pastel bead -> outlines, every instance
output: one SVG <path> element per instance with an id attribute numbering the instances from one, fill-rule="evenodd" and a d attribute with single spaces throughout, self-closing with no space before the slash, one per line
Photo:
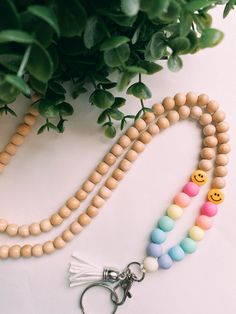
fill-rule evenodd
<path id="1" fill-rule="evenodd" d="M 170 256 L 172 260 L 177 262 L 183 260 L 183 259 L 185 256 L 184 250 L 178 245 L 173 247 L 169 250 L 168 254 L 170 255 Z"/>
<path id="2" fill-rule="evenodd" d="M 164 216 L 161 218 L 160 219 L 158 223 L 158 227 L 162 230 L 166 232 L 168 232 L 172 230 L 174 226 L 174 220 L 168 216 Z"/>
<path id="3" fill-rule="evenodd" d="M 195 241 L 190 238 L 186 237 L 188 238 L 183 239 L 180 244 L 181 247 L 186 254 L 191 254 L 195 252 L 197 248 L 197 245 Z"/>
<path id="4" fill-rule="evenodd" d="M 200 215 L 196 220 L 196 225 L 203 229 L 204 230 L 208 230 L 212 227 L 213 223 L 213 222 L 212 218 L 205 215 Z"/>
<path id="5" fill-rule="evenodd" d="M 184 186 L 183 191 L 185 193 L 189 196 L 192 197 L 196 196 L 199 192 L 200 188 L 199 187 L 196 183 L 192 182 L 189 182 Z"/>
<path id="6" fill-rule="evenodd" d="M 157 259 L 153 257 L 149 256 L 148 256 L 144 259 L 143 263 L 143 267 L 146 272 L 156 272 L 158 270 L 159 266 Z"/>
<path id="7" fill-rule="evenodd" d="M 150 256 L 157 258 L 161 256 L 163 254 L 163 250 L 161 245 L 154 243 L 151 242 L 151 244 L 150 242 L 147 248 L 147 255 Z"/>
<path id="8" fill-rule="evenodd" d="M 189 230 L 189 234 L 188 232 L 190 238 L 195 241 L 200 241 L 204 238 L 205 232 L 203 229 L 198 226 L 194 226 Z"/>
<path id="9" fill-rule="evenodd" d="M 160 268 L 164 269 L 168 269 L 173 265 L 173 261 L 169 255 L 167 254 L 163 254 L 160 258 L 159 256 L 158 263 Z"/>
<path id="10" fill-rule="evenodd" d="M 180 218 L 181 218 L 181 217 L 183 214 L 183 210 L 180 206 L 173 204 L 169 206 L 167 210 L 167 214 L 171 219 L 176 220 Z"/>
<path id="11" fill-rule="evenodd" d="M 159 228 L 157 228 L 153 230 L 151 234 L 151 238 L 152 242 L 159 244 L 163 243 L 166 239 L 166 233 Z"/>
<path id="12" fill-rule="evenodd" d="M 177 194 L 174 199 L 174 203 L 179 206 L 183 208 L 187 207 L 190 203 L 191 199 L 190 198 L 186 193 L 181 192 Z"/>
<path id="13" fill-rule="evenodd" d="M 206 204 L 205 202 L 201 208 L 201 214 L 204 215 L 209 216 L 207 217 L 212 217 L 216 215 L 218 211 L 217 205 L 212 203 L 213 202 L 206 202 Z"/>

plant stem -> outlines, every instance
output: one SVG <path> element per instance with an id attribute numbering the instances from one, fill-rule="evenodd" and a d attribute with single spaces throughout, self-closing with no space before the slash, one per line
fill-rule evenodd
<path id="1" fill-rule="evenodd" d="M 17 76 L 22 77 L 22 76 L 24 73 L 25 68 L 27 64 L 30 54 L 32 46 L 31 45 L 27 47 L 25 51 L 24 55 L 19 68 L 17 74 Z"/>

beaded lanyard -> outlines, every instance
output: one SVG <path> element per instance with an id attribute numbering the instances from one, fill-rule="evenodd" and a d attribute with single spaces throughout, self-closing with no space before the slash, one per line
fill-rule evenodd
<path id="1" fill-rule="evenodd" d="M 25 238 L 31 235 L 36 237 L 42 233 L 51 231 L 53 227 L 59 226 L 70 216 L 72 212 L 79 208 L 81 203 L 102 179 L 122 155 L 118 166 L 92 199 L 91 205 L 57 237 L 42 244 L 25 244 L 21 246 L 17 244 L 10 247 L 6 245 L 0 246 L 0 259 L 26 257 L 40 257 L 46 254 L 50 254 L 62 248 L 86 227 L 99 212 L 106 199 L 110 197 L 112 191 L 116 188 L 140 153 L 144 151 L 145 147 L 156 134 L 180 120 L 191 118 L 198 121 L 203 130 L 203 145 L 200 155 L 200 161 L 196 170 L 191 174 L 191 179 L 175 197 L 172 205 L 169 206 L 163 217 L 159 219 L 157 226 L 151 233 L 151 241 L 147 249 L 147 256 L 142 263 L 134 262 L 129 264 L 122 273 L 112 268 L 105 268 L 99 281 L 92 284 L 85 289 L 82 295 L 90 288 L 97 285 L 101 286 L 111 291 L 112 299 L 115 306 L 113 313 L 130 295 L 130 289 L 133 282 L 143 280 L 146 272 L 155 272 L 158 268 L 169 269 L 174 262 L 181 261 L 186 255 L 194 252 L 197 246 L 196 242 L 203 238 L 206 230 L 210 229 L 212 225 L 212 218 L 217 212 L 217 205 L 223 201 L 224 197 L 222 190 L 225 186 L 224 177 L 227 173 L 226 165 L 228 161 L 227 155 L 230 151 L 228 131 L 229 127 L 225 121 L 225 114 L 220 110 L 217 102 L 209 99 L 204 93 L 198 96 L 189 91 L 186 95 L 178 93 L 174 98 L 166 97 L 162 103 L 153 104 L 153 113 L 149 112 L 135 122 L 118 140 L 82 186 L 62 207 L 49 218 L 44 219 L 37 223 L 19 226 L 14 223 L 9 224 L 5 219 L 0 219 L 0 232 L 5 233 L 12 237 L 17 235 Z M 200 213 L 195 224 L 189 231 L 187 237 L 164 254 L 161 244 L 166 240 L 167 233 L 173 229 L 175 221 L 182 216 L 184 208 L 188 206 L 192 198 L 198 194 L 200 186 L 208 181 L 207 173 L 212 167 L 212 159 L 215 163 L 213 177 L 206 201 L 201 208 Z M 29 134 L 38 114 L 35 108 L 31 107 L 29 112 L 24 118 L 24 123 L 18 126 L 17 131 L 12 137 L 10 142 L 0 154 L 0 172 L 2 172 L 19 146 L 23 144 L 25 136 Z M 86 282 L 94 281 L 98 276 L 98 271 L 95 271 L 96 267 L 83 261 L 75 255 L 80 262 L 80 266 L 72 262 L 70 270 L 70 278 L 71 286 Z M 123 295 L 121 299 L 116 292 L 117 287 L 122 288 Z M 82 302 L 84 298 L 81 298 L 81 309 L 85 314 Z"/>

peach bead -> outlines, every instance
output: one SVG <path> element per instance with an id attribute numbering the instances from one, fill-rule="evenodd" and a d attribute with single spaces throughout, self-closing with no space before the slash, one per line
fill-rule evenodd
<path id="1" fill-rule="evenodd" d="M 157 135 L 155 134 L 159 133 L 160 129 L 159 128 L 156 124 L 152 124 L 151 126 L 150 124 L 147 130 L 151 135 Z"/>
<path id="2" fill-rule="evenodd" d="M 195 119 L 199 119 L 202 114 L 202 109 L 198 106 L 193 106 L 190 110 L 190 114 L 191 118 Z"/>
<path id="3" fill-rule="evenodd" d="M 97 166 L 96 171 L 102 175 L 104 175 L 108 172 L 109 168 L 109 166 L 104 162 L 102 162 Z"/>
<path id="4" fill-rule="evenodd" d="M 125 174 L 121 169 L 117 168 L 116 171 L 115 169 L 112 175 L 112 177 L 119 181 L 123 179 Z"/>
<path id="5" fill-rule="evenodd" d="M 42 256 L 44 252 L 43 253 L 43 248 L 41 244 L 37 244 L 33 246 L 32 249 L 32 255 L 35 257 L 40 257 Z"/>
<path id="6" fill-rule="evenodd" d="M 1 246 L 0 247 L 0 260 L 3 259 L 7 259 L 9 255 L 9 246 L 5 245 Z"/>
<path id="7" fill-rule="evenodd" d="M 75 209 L 79 208 L 80 204 L 80 200 L 79 200 L 75 197 L 71 197 L 66 203 L 67 207 L 71 210 L 75 210 Z"/>
<path id="8" fill-rule="evenodd" d="M 99 191 L 99 196 L 103 198 L 104 199 L 106 199 L 110 197 L 111 195 L 111 190 L 110 190 L 106 187 L 104 186 L 100 188 Z"/>
<path id="9" fill-rule="evenodd" d="M 146 125 L 154 121 L 155 119 L 155 114 L 152 112 L 145 112 L 143 116 L 144 117 L 142 117 L 146 124 Z"/>
<path id="10" fill-rule="evenodd" d="M 98 195 L 95 195 L 92 200 L 92 205 L 98 208 L 102 207 L 103 206 L 105 202 L 103 198 Z M 114 180 L 117 182 L 115 179 Z M 109 190 L 109 187 L 108 188 Z"/>
<path id="11" fill-rule="evenodd" d="M 88 194 L 87 192 L 82 189 L 81 189 L 77 191 L 75 195 L 77 200 L 81 202 L 81 201 L 85 200 Z M 95 176 L 90 176 L 89 180 L 90 179 L 94 184 L 95 182 L 94 178 Z M 101 178 L 101 175 L 99 173 L 95 172 L 93 173 L 97 173 Z M 96 176 L 97 177 L 97 174 Z"/>
<path id="12" fill-rule="evenodd" d="M 17 235 L 18 231 L 18 227 L 19 228 L 17 224 L 9 224 L 6 229 L 6 233 L 10 236 L 12 236 L 12 237 Z"/>
<path id="13" fill-rule="evenodd" d="M 124 148 L 126 148 L 130 145 L 131 141 L 131 139 L 126 135 L 122 135 L 119 140 L 118 143 L 120 145 Z"/>
<path id="14" fill-rule="evenodd" d="M 50 219 L 51 224 L 54 226 L 59 226 L 61 223 L 62 225 L 63 219 L 59 214 L 56 213 L 52 215 Z"/>
<path id="15" fill-rule="evenodd" d="M 212 116 L 208 113 L 204 113 L 200 116 L 199 121 L 199 123 L 204 126 L 210 124 L 212 121 Z"/>
<path id="16" fill-rule="evenodd" d="M 111 153 L 107 153 L 109 154 L 106 154 L 104 158 L 104 162 L 105 162 L 110 166 L 111 166 L 115 163 L 117 159 L 116 156 L 115 156 Z"/>
<path id="17" fill-rule="evenodd" d="M 116 188 L 118 184 L 118 181 L 111 177 L 107 179 L 105 184 L 108 189 L 112 190 Z"/>
<path id="18" fill-rule="evenodd" d="M 217 111 L 219 107 L 219 105 L 217 101 L 212 100 L 207 104 L 207 108 L 206 106 L 208 112 L 213 113 Z"/>
<path id="19" fill-rule="evenodd" d="M 11 143 L 12 143 L 17 146 L 18 146 L 22 145 L 24 141 L 24 137 L 21 135 L 16 133 L 16 134 L 12 136 L 11 141 L 10 139 Z"/>
<path id="20" fill-rule="evenodd" d="M 69 242 L 72 241 L 73 237 L 74 239 L 74 234 L 68 229 L 66 230 L 62 233 L 62 238 L 65 242 Z"/>
<path id="21" fill-rule="evenodd" d="M 206 147 L 202 149 L 200 154 L 203 159 L 207 159 L 210 160 L 214 158 L 215 156 L 215 150 L 211 148 Z"/>
<path id="22" fill-rule="evenodd" d="M 28 237 L 30 235 L 29 226 L 25 224 L 26 225 L 21 225 L 18 230 L 19 237 L 20 236 L 25 238 Z"/>
<path id="23" fill-rule="evenodd" d="M 122 171 L 126 172 L 131 168 L 132 164 L 131 162 L 126 159 L 124 159 L 120 162 L 119 167 Z"/>
<path id="24" fill-rule="evenodd" d="M 27 244 L 22 247 L 21 248 L 20 252 L 21 256 L 25 258 L 27 257 L 31 257 L 32 255 L 32 246 L 28 244 Z"/>
<path id="25" fill-rule="evenodd" d="M 34 102 L 39 101 L 37 100 L 41 99 L 41 95 L 40 95 L 36 93 L 31 96 L 31 100 Z M 34 107 L 29 107 L 32 108 Z"/>
<path id="26" fill-rule="evenodd" d="M 221 154 L 228 154 L 229 153 L 231 149 L 229 144 L 225 143 L 227 144 L 220 144 L 218 147 L 218 152 Z"/>
<path id="27" fill-rule="evenodd" d="M 217 166 L 216 168 L 215 166 L 214 174 L 215 176 L 222 177 L 226 176 L 228 172 L 226 167 L 224 166 Z"/>
<path id="28" fill-rule="evenodd" d="M 169 97 L 165 97 L 163 100 L 162 104 L 166 111 L 167 110 L 172 110 L 175 106 L 175 102 L 173 98 Z"/>
<path id="29" fill-rule="evenodd" d="M 221 177 L 214 177 L 212 180 L 212 185 L 211 183 L 212 188 L 223 189 L 225 186 L 225 179 Z"/>
<path id="30" fill-rule="evenodd" d="M 196 220 L 196 225 L 204 230 L 208 230 L 213 226 L 213 222 L 212 218 L 209 217 L 205 215 L 200 215 Z"/>
<path id="31" fill-rule="evenodd" d="M 24 123 L 22 124 L 20 124 L 17 128 L 17 133 L 23 136 L 27 136 L 30 132 L 31 130 L 30 126 Z"/>
<path id="32" fill-rule="evenodd" d="M 126 135 L 132 140 L 133 140 L 139 136 L 139 132 L 135 127 L 131 126 L 131 128 L 130 126 L 126 132 Z"/>
<path id="33" fill-rule="evenodd" d="M 40 228 L 42 232 L 50 232 L 48 231 L 52 230 L 53 227 L 49 219 L 45 219 L 41 221 L 40 224 Z"/>
<path id="34" fill-rule="evenodd" d="M 63 219 L 68 218 L 71 214 L 72 212 L 70 208 L 69 208 L 65 205 L 63 206 L 59 209 L 58 213 Z"/>
<path id="35" fill-rule="evenodd" d="M 197 103 L 201 106 L 204 107 L 202 106 L 206 106 L 209 101 L 209 96 L 206 94 L 200 94 L 198 97 Z"/>
<path id="36" fill-rule="evenodd" d="M 133 144 L 132 149 L 138 153 L 139 153 L 143 152 L 145 148 L 145 144 L 144 144 L 140 141 L 139 140 L 137 141 Z"/>
<path id="37" fill-rule="evenodd" d="M 6 229 L 8 225 L 8 222 L 4 219 L 0 219 L 0 232 L 5 232 Z"/>
<path id="38" fill-rule="evenodd" d="M 144 119 L 140 118 L 136 120 L 134 124 L 134 127 L 140 132 L 144 130 L 145 129 L 147 125 Z"/>
<path id="39" fill-rule="evenodd" d="M 35 236 L 40 234 L 41 232 L 40 224 L 38 223 L 32 223 L 29 227 L 29 231 L 31 235 Z"/>
<path id="40" fill-rule="evenodd" d="M 55 248 L 58 249 L 62 249 L 66 244 L 66 242 L 61 238 L 63 237 L 59 236 L 55 238 L 53 242 Z"/>
<path id="41" fill-rule="evenodd" d="M 118 157 L 119 156 L 123 153 L 123 149 L 121 145 L 117 144 L 114 144 L 111 150 L 111 153 Z"/>
<path id="42" fill-rule="evenodd" d="M 6 165 L 10 162 L 11 158 L 11 155 L 6 152 L 1 152 L 0 155 L 0 163 L 1 163 L 5 165 Z"/>
<path id="43" fill-rule="evenodd" d="M 229 124 L 226 122 L 225 121 L 218 123 L 216 126 L 216 128 L 217 132 L 221 133 L 223 132 L 227 132 L 229 129 Z"/>
<path id="44" fill-rule="evenodd" d="M 168 121 L 171 123 L 169 124 L 173 124 L 179 121 L 179 114 L 176 110 L 172 110 L 168 112 L 167 117 Z"/>
<path id="45" fill-rule="evenodd" d="M 206 126 L 203 128 L 203 134 L 206 136 L 213 136 L 215 134 L 216 130 L 215 126 L 211 124 Z"/>
<path id="46" fill-rule="evenodd" d="M 196 95 L 194 92 L 188 92 L 186 96 L 186 102 L 188 105 L 193 106 L 197 103 L 198 99 L 197 93 Z"/>
<path id="47" fill-rule="evenodd" d="M 24 121 L 27 125 L 31 126 L 35 124 L 36 120 L 35 116 L 31 114 L 26 114 L 24 117 Z"/>
<path id="48" fill-rule="evenodd" d="M 174 198 L 174 203 L 182 208 L 183 208 L 187 207 L 190 203 L 191 199 L 186 193 L 181 192 L 177 194 Z"/>
<path id="49" fill-rule="evenodd" d="M 185 119 L 189 117 L 190 113 L 190 108 L 187 106 L 185 105 L 180 107 L 178 113 L 179 111 L 179 115 L 181 119 Z"/>
<path id="50" fill-rule="evenodd" d="M 131 162 L 135 161 L 136 160 L 138 156 L 137 152 L 131 149 L 131 150 L 128 151 L 125 157 L 125 158 Z"/>
<path id="51" fill-rule="evenodd" d="M 223 111 L 219 110 L 215 112 L 212 116 L 213 121 L 218 123 L 223 121 L 225 118 L 225 113 Z"/>
<path id="52" fill-rule="evenodd" d="M 210 148 L 216 147 L 216 146 L 218 142 L 216 137 L 214 136 L 208 136 L 204 138 L 203 142 L 204 146 L 206 146 Z"/>
<path id="53" fill-rule="evenodd" d="M 204 159 L 202 159 L 199 163 L 198 165 L 199 169 L 204 171 L 208 171 L 212 168 L 212 164 L 211 161 Z"/>
<path id="54" fill-rule="evenodd" d="M 152 109 L 155 115 L 159 116 L 163 114 L 165 110 L 162 104 L 158 103 L 155 103 L 152 107 Z"/>
<path id="55" fill-rule="evenodd" d="M 185 105 L 186 101 L 186 95 L 182 93 L 177 93 L 174 97 L 175 102 L 176 106 L 180 107 L 181 106 Z"/>
<path id="56" fill-rule="evenodd" d="M 78 222 L 81 226 L 85 227 L 83 226 L 86 226 L 91 223 L 92 219 L 91 218 L 88 214 L 84 213 L 82 213 L 78 218 Z"/>
<path id="57" fill-rule="evenodd" d="M 37 109 L 35 107 L 31 106 L 29 108 L 29 113 L 36 117 L 40 114 L 39 113 Z M 35 99 L 34 102 L 36 101 Z"/>
<path id="58" fill-rule="evenodd" d="M 170 124 L 168 119 L 165 117 L 161 117 L 157 120 L 157 124 L 160 129 L 164 129 L 168 128 Z"/>
<path id="59" fill-rule="evenodd" d="M 99 209 L 96 207 L 91 205 L 87 208 L 86 212 L 88 215 L 88 216 L 92 218 L 93 217 L 97 216 L 99 213 Z"/>
<path id="60" fill-rule="evenodd" d="M 222 132 L 224 133 L 218 133 L 217 136 L 218 142 L 219 144 L 223 144 L 228 142 L 230 138 L 228 133 Z"/>
<path id="61" fill-rule="evenodd" d="M 140 135 L 139 140 L 145 144 L 147 144 L 152 140 L 152 136 L 146 131 L 144 132 Z"/>
<path id="62" fill-rule="evenodd" d="M 227 155 L 223 154 L 218 154 L 216 157 L 215 161 L 216 165 L 220 166 L 224 166 L 228 164 L 229 159 Z"/>
<path id="63" fill-rule="evenodd" d="M 0 173 L 2 173 L 4 171 L 5 167 L 5 165 L 1 163 L 0 164 Z"/>
<path id="64" fill-rule="evenodd" d="M 13 246 L 9 248 L 9 257 L 10 257 L 14 259 L 16 259 L 20 257 L 20 251 L 21 249 L 20 245 L 13 245 Z"/>
<path id="65" fill-rule="evenodd" d="M 15 155 L 16 152 L 18 147 L 15 145 L 11 143 L 10 143 L 6 145 L 5 150 L 5 151 L 11 155 L 11 156 Z"/>
<path id="66" fill-rule="evenodd" d="M 53 253 L 55 250 L 55 249 L 54 245 L 52 241 L 48 241 L 43 244 L 43 249 L 44 253 L 49 254 Z"/>

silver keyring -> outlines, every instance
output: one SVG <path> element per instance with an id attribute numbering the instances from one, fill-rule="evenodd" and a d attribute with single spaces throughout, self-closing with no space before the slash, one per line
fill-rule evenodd
<path id="1" fill-rule="evenodd" d="M 85 288 L 81 295 L 79 304 L 83 314 L 87 314 L 84 307 L 83 302 L 85 293 L 90 289 L 94 287 L 101 287 L 105 289 L 110 291 L 112 300 L 116 301 L 114 302 L 112 302 L 114 306 L 114 308 L 112 312 L 110 313 L 112 314 L 116 313 L 118 307 L 117 302 L 118 304 L 118 297 L 117 293 L 113 290 L 113 288 L 106 284 L 102 282 L 96 282 L 98 283 L 94 283 Z"/>

